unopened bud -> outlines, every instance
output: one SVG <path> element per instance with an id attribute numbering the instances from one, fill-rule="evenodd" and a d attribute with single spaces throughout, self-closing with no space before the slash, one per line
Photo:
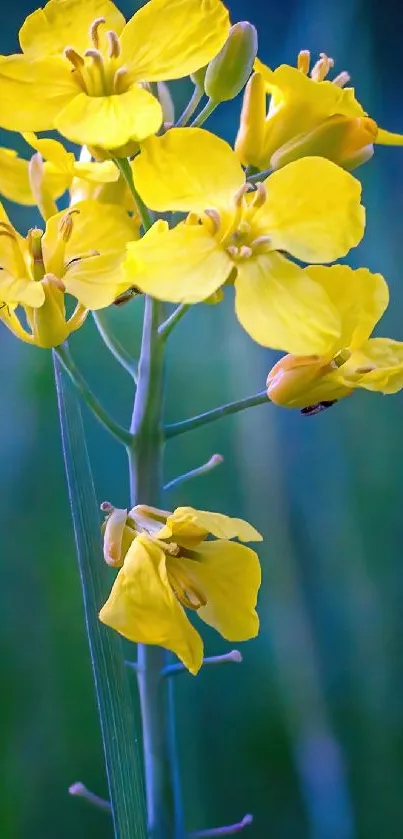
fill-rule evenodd
<path id="1" fill-rule="evenodd" d="M 318 355 L 304 356 L 296 356 L 289 354 L 279 360 L 269 372 L 266 383 L 268 397 L 273 403 L 286 407 L 301 407 L 311 404 L 309 393 L 312 383 L 331 369 L 325 360 Z"/>
<path id="2" fill-rule="evenodd" d="M 258 44 L 257 37 L 257 31 L 253 25 L 246 21 L 238 23 L 231 27 L 226 43 L 216 57 L 209 63 L 206 73 L 204 84 L 205 93 L 214 102 L 220 102 L 230 100 L 236 97 L 246 84 L 252 72 L 254 61 L 256 57 Z"/>
<path id="3" fill-rule="evenodd" d="M 190 77 L 192 82 L 193 82 L 194 86 L 202 91 L 204 90 L 204 84 L 208 65 L 205 66 L 192 73 Z"/>
<path id="4" fill-rule="evenodd" d="M 257 72 L 252 75 L 247 84 L 245 89 L 241 113 L 239 129 L 235 143 L 235 150 L 243 166 L 257 166 L 260 170 L 264 144 L 264 137 L 266 122 L 266 95 L 265 82 L 262 74 Z"/>
<path id="5" fill-rule="evenodd" d="M 377 124 L 368 117 L 351 117 L 340 115 L 335 115 L 325 120 L 309 132 L 297 135 L 281 147 L 271 156 L 270 163 L 271 168 L 278 169 L 289 163 L 305 156 L 322 156 L 349 170 L 357 167 L 372 157 L 373 151 L 373 146 L 377 133 Z"/>

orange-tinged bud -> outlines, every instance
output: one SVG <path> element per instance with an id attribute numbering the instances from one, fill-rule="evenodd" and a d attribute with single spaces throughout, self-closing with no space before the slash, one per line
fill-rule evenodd
<path id="1" fill-rule="evenodd" d="M 208 65 L 204 82 L 205 93 L 213 102 L 221 102 L 235 98 L 242 89 L 251 75 L 257 52 L 257 32 L 254 26 L 245 20 L 231 27 L 227 40 L 219 53 Z"/>
<path id="2" fill-rule="evenodd" d="M 235 143 L 235 150 L 243 166 L 256 166 L 260 168 L 263 149 L 266 118 L 266 94 L 264 77 L 259 73 L 254 73 L 249 80 L 245 89 L 241 113 L 239 129 Z"/>
<path id="3" fill-rule="evenodd" d="M 266 383 L 268 396 L 270 400 L 276 404 L 286 407 L 302 407 L 311 404 L 309 397 L 309 389 L 314 381 L 332 370 L 331 365 L 324 359 L 318 355 L 302 356 L 296 356 L 289 354 L 279 360 L 269 372 Z"/>
<path id="4" fill-rule="evenodd" d="M 271 168 L 278 169 L 297 159 L 307 156 L 322 156 L 349 170 L 362 164 L 373 156 L 373 146 L 377 133 L 377 124 L 370 117 L 351 117 L 336 115 L 326 119 L 309 132 L 295 136 L 288 142 L 281 147 L 271 156 L 270 163 Z"/>

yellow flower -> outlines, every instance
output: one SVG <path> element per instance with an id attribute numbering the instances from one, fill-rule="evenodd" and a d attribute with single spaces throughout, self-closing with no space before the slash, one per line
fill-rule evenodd
<path id="1" fill-rule="evenodd" d="M 306 262 L 330 262 L 344 255 L 361 240 L 364 228 L 364 211 L 360 203 L 360 184 L 349 174 L 324 158 L 304 158 L 271 175 L 254 193 L 249 193 L 242 167 L 228 144 L 203 129 L 171 129 L 162 137 L 149 138 L 133 162 L 133 170 L 136 187 L 146 205 L 157 211 L 191 211 L 189 218 L 171 230 L 159 220 L 141 240 L 129 246 L 126 264 L 127 276 L 143 291 L 159 299 L 190 304 L 206 300 L 225 284 L 235 284 L 235 305 L 238 319 L 254 340 L 263 345 L 303 354 L 312 346 L 320 353 L 326 352 L 338 330 L 338 314 L 322 287 L 282 252 Z"/>
<path id="2" fill-rule="evenodd" d="M 0 124 L 6 128 L 18 131 L 40 131 L 56 128 L 68 139 L 79 144 L 117 150 L 132 140 L 141 140 L 159 129 L 163 118 L 161 104 L 150 92 L 148 83 L 184 77 L 208 63 L 219 51 L 225 42 L 229 29 L 228 13 L 220 0 L 149 0 L 126 24 L 123 16 L 110 0 L 50 0 L 43 9 L 38 9 L 27 17 L 19 33 L 20 45 L 24 53 L 0 58 Z"/>
<path id="3" fill-rule="evenodd" d="M 123 208 L 104 205 L 100 214 L 97 202 L 86 201 L 69 210 L 56 214 L 48 220 L 45 232 L 33 228 L 25 239 L 14 229 L 0 204 L 0 318 L 15 335 L 26 342 L 47 348 L 61 344 L 72 331 L 81 326 L 89 309 L 104 308 L 129 287 L 122 274 L 122 260 L 125 245 L 136 233 L 133 223 Z M 78 303 L 71 317 L 66 321 L 65 304 L 65 293 L 74 296 Z M 23 306 L 29 329 L 28 331 L 14 311 L 19 306 Z"/>
<path id="4" fill-rule="evenodd" d="M 268 396 L 274 403 L 290 408 L 315 409 L 351 394 L 358 387 L 387 394 L 395 393 L 403 387 L 403 343 L 386 338 L 370 338 L 373 329 L 388 305 L 388 288 L 383 277 L 364 268 L 353 270 L 343 264 L 331 267 L 313 266 L 305 270 L 314 280 L 320 284 L 332 300 L 340 315 L 340 327 L 339 332 L 327 354 L 321 357 L 313 354 L 304 356 L 286 355 L 272 369 L 267 378 Z"/>
<path id="5" fill-rule="evenodd" d="M 194 676 L 202 666 L 203 644 L 200 636 L 188 619 L 184 608 L 198 612 L 199 617 L 229 641 L 242 641 L 258 635 L 259 622 L 255 607 L 261 576 L 258 555 L 249 548 L 231 540 L 236 538 L 244 542 L 261 540 L 261 535 L 244 520 L 182 506 L 171 513 L 143 505 L 136 506 L 130 511 L 115 509 L 109 505 L 102 505 L 110 514 L 105 526 L 104 545 L 105 558 L 110 564 L 121 567 L 109 596 L 99 615 L 100 620 L 133 642 L 159 645 L 173 651 Z M 217 538 L 207 540 L 209 534 Z"/>
<path id="6" fill-rule="evenodd" d="M 32 133 L 26 133 L 23 138 L 31 145 L 44 161 L 42 165 L 39 161 L 33 169 L 33 163 L 18 156 L 15 151 L 7 148 L 0 148 L 0 193 L 8 199 L 23 205 L 38 205 L 42 212 L 54 203 L 71 185 L 74 178 L 79 178 L 96 186 L 110 184 L 118 180 L 119 173 L 116 167 L 111 161 L 99 162 L 81 162 L 76 160 L 74 154 L 67 151 L 60 142 L 50 139 L 39 139 Z"/>
<path id="7" fill-rule="evenodd" d="M 330 81 L 326 78 L 334 62 L 323 53 L 309 74 L 310 55 L 307 50 L 299 54 L 297 67 L 282 65 L 273 71 L 257 59 L 254 66 L 257 72 L 251 77 L 245 90 L 239 130 L 235 148 L 243 164 L 255 166 L 259 169 L 271 168 L 276 169 L 305 155 L 316 155 L 326 157 L 347 169 L 352 169 L 369 159 L 373 153 L 373 144 L 403 145 L 403 135 L 394 134 L 378 128 L 376 122 L 367 115 L 355 97 L 353 88 L 343 86 L 349 81 L 349 75 L 344 71 Z M 271 96 L 269 108 L 266 114 L 266 96 Z"/>

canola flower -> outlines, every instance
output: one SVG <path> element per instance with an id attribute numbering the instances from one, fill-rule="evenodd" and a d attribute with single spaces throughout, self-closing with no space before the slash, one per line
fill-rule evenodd
<path id="1" fill-rule="evenodd" d="M 312 266 L 305 270 L 320 283 L 334 303 L 340 315 L 340 330 L 327 354 L 322 357 L 314 354 L 303 356 L 287 355 L 277 362 L 268 374 L 267 383 L 268 396 L 275 403 L 284 407 L 305 409 L 336 401 L 350 395 L 358 388 L 389 394 L 397 393 L 403 386 L 403 342 L 381 337 L 369 337 L 388 305 L 389 295 L 387 284 L 380 274 L 373 274 L 366 267 L 354 270 L 344 265 L 330 267 Z"/>
<path id="2" fill-rule="evenodd" d="M 403 135 L 389 132 L 378 127 L 377 123 L 368 116 L 356 98 L 353 88 L 344 86 L 349 83 L 349 74 L 343 71 L 329 81 L 328 75 L 334 65 L 334 60 L 323 53 L 310 71 L 310 52 L 305 50 L 299 53 L 297 68 L 284 63 L 273 71 L 257 59 L 254 66 L 255 71 L 246 86 L 238 134 L 236 139 L 235 148 L 243 164 L 261 169 L 271 168 L 276 169 L 305 155 L 316 155 L 325 157 L 348 169 L 353 169 L 372 157 L 374 144 L 403 145 Z M 268 110 L 266 104 L 268 94 L 271 98 Z"/>
<path id="3" fill-rule="evenodd" d="M 88 310 L 102 308 L 112 303 L 116 297 L 128 288 L 122 274 L 122 262 L 125 244 L 135 235 L 134 224 L 123 208 L 104 205 L 101 218 L 93 201 L 86 201 L 53 216 L 47 222 L 45 231 L 33 228 L 24 239 L 11 224 L 0 204 L 0 298 L 1 302 L 0 318 L 17 337 L 26 342 L 45 348 L 57 346 L 83 324 Z M 66 319 L 65 298 L 66 293 L 77 299 L 77 306 L 70 318 Z M 23 307 L 29 330 L 14 310 L 19 306 Z"/>
<path id="4" fill-rule="evenodd" d="M 204 129 L 171 129 L 162 137 L 149 138 L 143 145 L 141 154 L 132 162 L 135 186 L 146 205 L 159 212 L 171 211 L 189 212 L 187 219 L 170 230 L 165 222 L 157 222 L 141 240 L 129 244 L 126 265 L 127 277 L 144 292 L 162 300 L 190 304 L 204 301 L 226 284 L 234 284 L 236 314 L 241 324 L 255 341 L 263 345 L 303 354 L 313 345 L 319 353 L 326 352 L 338 330 L 338 313 L 322 286 L 284 254 L 306 262 L 330 262 L 344 255 L 361 240 L 364 230 L 364 210 L 360 203 L 361 188 L 359 182 L 336 165 L 322 158 L 304 158 L 271 175 L 250 194 L 243 169 L 229 145 Z"/>
<path id="5" fill-rule="evenodd" d="M 194 676 L 200 670 L 203 658 L 203 644 L 199 634 L 186 615 L 185 609 L 197 612 L 198 617 L 214 628 L 228 641 L 241 641 L 254 637 L 258 633 L 259 621 L 255 609 L 261 575 L 258 557 L 253 549 L 232 540 L 236 538 L 242 542 L 261 541 L 261 535 L 245 521 L 216 513 L 196 510 L 191 507 L 179 507 L 172 513 L 139 504 L 129 511 L 103 504 L 103 508 L 109 513 L 104 532 L 104 556 L 109 565 L 120 568 L 109 597 L 100 613 L 100 619 L 131 641 L 162 646 L 174 652 Z"/>
<path id="6" fill-rule="evenodd" d="M 150 0 L 127 22 L 114 4 L 108 0 L 50 0 L 42 9 L 38 9 L 27 17 L 19 33 L 22 54 L 0 57 L 0 125 L 7 129 L 21 131 L 42 131 L 55 128 L 64 136 L 75 143 L 114 150 L 124 156 L 126 144 L 141 140 L 159 130 L 163 120 L 161 103 L 150 91 L 150 83 L 184 77 L 207 64 L 221 50 L 229 30 L 229 15 L 221 0 Z"/>

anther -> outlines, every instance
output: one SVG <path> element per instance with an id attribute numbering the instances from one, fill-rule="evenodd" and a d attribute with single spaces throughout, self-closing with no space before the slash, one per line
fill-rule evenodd
<path id="1" fill-rule="evenodd" d="M 99 66 L 99 68 L 103 69 L 104 65 L 104 63 L 103 58 L 101 53 L 98 49 L 90 48 L 92 49 L 87 49 L 84 54 L 85 58 L 86 57 L 92 58 L 95 64 Z"/>
<path id="2" fill-rule="evenodd" d="M 245 195 L 249 190 L 249 185 L 248 183 L 244 183 L 238 190 L 235 195 L 234 198 L 234 202 L 237 207 L 241 207 L 243 203 L 243 200 Z"/>
<path id="3" fill-rule="evenodd" d="M 211 231 L 213 235 L 217 233 L 220 229 L 221 225 L 221 217 L 219 211 L 213 208 L 205 210 L 205 215 L 211 220 L 213 229 Z"/>
<path id="4" fill-rule="evenodd" d="M 109 514 L 110 513 L 115 509 L 113 505 L 109 502 L 105 501 L 100 504 L 100 509 L 101 511 Z"/>
<path id="5" fill-rule="evenodd" d="M 301 50 L 298 55 L 297 66 L 300 71 L 306 75 L 309 73 L 310 65 L 310 50 Z"/>
<path id="6" fill-rule="evenodd" d="M 333 84 L 342 88 L 343 87 L 349 82 L 351 78 L 350 74 L 346 71 L 343 71 L 337 75 L 334 79 L 332 79 Z"/>
<path id="7" fill-rule="evenodd" d="M 239 254 L 239 248 L 234 245 L 229 245 L 226 250 L 229 255 L 234 258 L 237 258 Z"/>
<path id="8" fill-rule="evenodd" d="M 63 215 L 59 223 L 59 236 L 64 242 L 68 242 L 71 237 L 73 229 L 73 221 L 72 216 L 81 212 L 77 209 L 71 208 Z"/>
<path id="9" fill-rule="evenodd" d="M 108 54 L 109 58 L 118 58 L 120 54 L 121 50 L 120 46 L 120 42 L 116 32 L 112 31 L 107 31 L 106 35 L 108 43 Z"/>
<path id="10" fill-rule="evenodd" d="M 118 94 L 126 92 L 128 86 L 127 83 L 128 78 L 127 71 L 126 67 L 123 66 L 116 70 L 113 80 L 113 93 Z"/>
<path id="11" fill-rule="evenodd" d="M 271 249 L 271 240 L 270 236 L 266 235 L 262 235 L 253 240 L 250 245 L 253 251 L 260 250 L 261 252 L 265 252 Z"/>
<path id="12" fill-rule="evenodd" d="M 80 54 L 72 47 L 69 46 L 64 49 L 64 55 L 77 70 L 80 70 L 85 64 L 84 60 Z"/>
<path id="13" fill-rule="evenodd" d="M 239 258 L 243 259 L 247 259 L 251 257 L 253 253 L 251 247 L 244 245 L 240 247 L 239 254 Z"/>
<path id="14" fill-rule="evenodd" d="M 325 53 L 320 53 L 320 58 L 315 64 L 311 72 L 311 77 L 314 81 L 319 82 L 324 80 L 328 74 L 329 70 L 334 66 L 334 60 L 326 55 Z"/>
<path id="15" fill-rule="evenodd" d="M 333 358 L 332 362 L 332 366 L 339 368 L 348 361 L 351 356 L 351 351 L 347 348 L 340 350 L 340 352 Z"/>
<path id="16" fill-rule="evenodd" d="M 363 375 L 372 372 L 376 369 L 375 366 L 367 365 L 369 366 L 356 367 L 355 372 L 361 375 Z"/>
<path id="17" fill-rule="evenodd" d="M 101 24 L 106 24 L 106 19 L 103 17 L 99 17 L 94 20 L 90 26 L 89 31 L 89 35 L 92 42 L 95 48 L 95 49 L 99 49 L 99 35 L 98 30 Z"/>

